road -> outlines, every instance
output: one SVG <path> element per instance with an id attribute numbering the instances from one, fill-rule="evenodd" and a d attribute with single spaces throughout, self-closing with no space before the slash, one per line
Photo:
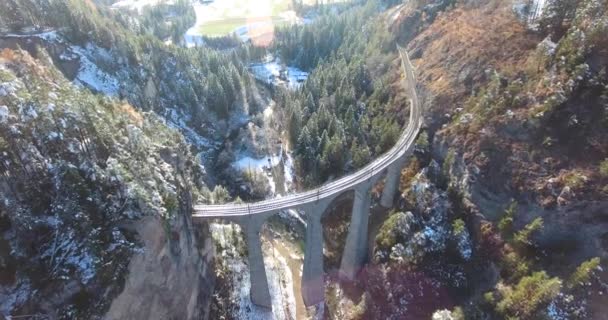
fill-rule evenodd
<path id="1" fill-rule="evenodd" d="M 279 198 L 265 200 L 253 203 L 213 205 L 195 205 L 193 218 L 218 218 L 239 217 L 250 215 L 265 214 L 298 207 L 325 199 L 332 199 L 344 192 L 355 189 L 359 185 L 379 176 L 385 173 L 387 168 L 395 162 L 400 161 L 414 144 L 418 133 L 422 125 L 422 112 L 416 92 L 416 83 L 412 64 L 406 51 L 398 46 L 399 51 L 405 76 L 405 88 L 410 101 L 410 116 L 408 124 L 396 144 L 388 151 L 358 171 L 334 181 L 325 184 L 318 188 L 303 192 L 294 194 Z"/>

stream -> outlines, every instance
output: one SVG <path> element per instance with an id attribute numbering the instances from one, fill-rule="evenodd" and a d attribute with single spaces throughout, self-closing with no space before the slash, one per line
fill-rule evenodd
<path id="1" fill-rule="evenodd" d="M 228 271 L 231 288 L 230 297 L 227 297 L 234 306 L 231 315 L 238 319 L 309 319 L 301 294 L 301 276 L 304 256 L 301 243 L 303 238 L 305 221 L 296 211 L 291 210 L 269 218 L 261 232 L 262 248 L 273 308 L 272 311 L 265 310 L 252 304 L 249 296 L 250 284 L 245 245 L 238 224 L 212 223 L 211 230 L 218 247 L 222 272 Z M 232 167 L 238 171 L 253 170 L 260 172 L 267 179 L 271 190 L 267 198 L 281 197 L 294 190 L 293 160 L 288 147 L 283 141 L 287 141 L 283 132 L 278 132 L 278 116 L 274 109 L 275 103 L 271 101 L 265 109 L 259 113 L 263 120 L 259 127 L 250 122 L 240 134 L 230 134 L 229 140 L 236 145 L 235 149 L 243 151 L 236 154 Z"/>

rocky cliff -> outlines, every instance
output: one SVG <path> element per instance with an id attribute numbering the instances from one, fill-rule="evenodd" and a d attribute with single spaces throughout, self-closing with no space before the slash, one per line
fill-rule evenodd
<path id="1" fill-rule="evenodd" d="M 156 218 L 149 217 L 135 223 L 137 231 L 143 243 L 143 252 L 137 253 L 131 259 L 124 289 L 113 301 L 105 318 L 110 319 L 204 319 L 208 318 L 211 295 L 213 291 L 215 275 L 213 271 L 213 246 L 206 226 L 193 226 L 189 218 L 178 219 L 176 226 L 171 227 L 171 232 L 167 235 L 163 221 Z"/>
<path id="2" fill-rule="evenodd" d="M 7 317 L 27 315 L 55 319 L 96 319 L 155 318 L 202 319 L 206 317 L 214 280 L 211 262 L 214 255 L 206 225 L 193 226 L 190 218 L 193 201 L 205 201 L 204 173 L 195 160 L 182 136 L 153 114 L 139 112 L 127 104 L 95 95 L 70 83 L 54 66 L 48 55 L 42 50 L 36 60 L 25 51 L 6 49 L 0 52 L 0 248 L 0 314 Z"/>

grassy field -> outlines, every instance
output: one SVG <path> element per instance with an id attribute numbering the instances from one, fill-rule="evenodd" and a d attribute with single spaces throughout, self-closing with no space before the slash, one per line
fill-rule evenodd
<path id="1" fill-rule="evenodd" d="M 221 36 L 226 35 L 230 33 L 242 25 L 246 24 L 246 18 L 232 18 L 234 19 L 226 20 L 210 21 L 200 26 L 199 30 L 201 35 L 210 36 Z"/>
<path id="2" fill-rule="evenodd" d="M 219 36 L 226 35 L 234 31 L 241 26 L 261 23 L 268 24 L 286 23 L 285 13 L 291 9 L 291 0 L 223 0 L 201 7 L 197 13 L 197 29 L 201 35 L 214 36 Z"/>
<path id="3" fill-rule="evenodd" d="M 205 23 L 200 26 L 199 31 L 201 35 L 212 36 L 212 37 L 219 36 L 223 36 L 229 34 L 238 28 L 247 25 L 252 29 L 255 29 L 262 24 L 266 27 L 271 24 L 277 26 L 285 24 L 289 22 L 278 16 L 273 16 L 271 17 L 247 18 L 231 18 L 222 20 L 210 21 Z"/>
<path id="4" fill-rule="evenodd" d="M 298 19 L 292 7 L 292 0 L 218 0 L 210 4 L 204 5 L 200 4 L 195 6 L 197 21 L 195 29 L 199 35 L 210 36 L 222 36 L 227 35 L 239 28 L 243 26 L 249 26 L 249 33 L 260 33 L 258 29 L 267 29 L 273 26 L 295 23 Z M 319 0 L 319 3 L 331 3 L 344 2 L 349 0 Z M 304 5 L 314 5 L 317 0 L 305 0 Z"/>

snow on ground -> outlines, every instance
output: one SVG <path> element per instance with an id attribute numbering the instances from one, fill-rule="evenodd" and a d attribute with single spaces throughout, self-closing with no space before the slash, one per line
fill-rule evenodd
<path id="1" fill-rule="evenodd" d="M 534 0 L 530 2 L 523 0 L 518 0 L 513 3 L 512 8 L 516 15 L 523 21 L 527 21 L 530 28 L 534 29 L 538 27 L 538 20 L 543 13 L 548 0 Z"/>
<path id="2" fill-rule="evenodd" d="M 187 142 L 194 146 L 200 153 L 196 155 L 202 160 L 207 157 L 209 153 L 217 149 L 221 144 L 221 142 L 213 142 L 202 136 L 188 125 L 187 123 L 190 119 L 190 117 L 183 114 L 175 109 L 168 108 L 165 117 L 167 121 L 167 125 L 180 131 L 185 137 Z"/>
<path id="3" fill-rule="evenodd" d="M 272 60 L 271 62 L 252 64 L 249 67 L 255 77 L 259 80 L 268 84 L 272 84 L 274 81 L 274 79 L 279 77 L 281 68 L 278 62 Z"/>
<path id="4" fill-rule="evenodd" d="M 5 105 L 1 105 L 0 108 L 0 123 L 5 123 L 8 119 L 10 114 L 7 106 Z"/>
<path id="5" fill-rule="evenodd" d="M 195 31 L 194 27 L 189 29 L 188 30 L 184 36 L 185 46 L 188 48 L 196 47 L 197 46 L 201 46 L 205 45 L 205 42 L 202 36 L 197 34 L 191 33 Z"/>
<path id="6" fill-rule="evenodd" d="M 296 314 L 295 306 L 296 304 L 293 289 L 293 276 L 285 258 L 273 247 L 271 249 L 273 255 L 265 256 L 264 261 L 270 289 L 274 316 L 275 319 L 296 319 Z"/>
<path id="7" fill-rule="evenodd" d="M 265 121 L 271 119 L 273 114 L 273 110 L 271 104 L 270 104 L 264 109 L 263 113 Z"/>
<path id="8" fill-rule="evenodd" d="M 110 96 L 117 96 L 119 88 L 118 80 L 109 74 L 97 67 L 97 65 L 88 58 L 94 56 L 110 61 L 113 59 L 110 52 L 104 49 L 89 43 L 85 47 L 77 46 L 70 46 L 67 52 L 62 53 L 60 56 L 61 59 L 68 60 L 79 58 L 79 71 L 74 81 L 75 84 L 85 86 L 94 90 Z M 48 30 L 40 33 L 8 34 L 5 37 L 25 38 L 36 37 L 49 42 L 63 42 L 62 38 L 55 30 Z"/>
<path id="9" fill-rule="evenodd" d="M 8 37 L 21 38 L 36 37 L 49 41 L 56 41 L 60 39 L 60 37 L 55 30 L 48 30 L 46 31 L 37 33 L 27 34 L 7 34 L 4 36 Z"/>
<path id="10" fill-rule="evenodd" d="M 291 185 L 293 185 L 295 172 L 294 169 L 294 163 L 292 155 L 290 152 L 286 152 L 286 157 L 284 163 L 284 176 L 285 190 L 289 190 Z"/>
<path id="11" fill-rule="evenodd" d="M 300 223 L 305 227 L 308 226 L 306 222 L 299 213 L 299 212 L 294 209 L 288 209 L 286 210 L 280 211 L 279 214 L 281 217 L 285 219 L 298 221 Z"/>
<path id="12" fill-rule="evenodd" d="M 232 285 L 236 289 L 232 294 L 232 301 L 237 301 L 238 309 L 234 316 L 238 319 L 296 319 L 295 300 L 293 289 L 293 276 L 285 258 L 273 247 L 269 248 L 272 254 L 264 256 L 264 263 L 267 275 L 272 304 L 272 311 L 257 306 L 252 303 L 250 297 L 250 274 L 246 259 L 238 254 L 237 246 L 246 245 L 243 239 L 236 239 L 235 235 L 241 234 L 239 225 L 233 224 L 223 224 L 211 223 L 210 228 L 213 238 L 220 247 L 223 263 L 232 278 Z"/>
<path id="13" fill-rule="evenodd" d="M 273 167 L 279 164 L 281 159 L 281 155 L 275 155 L 259 159 L 258 159 L 247 156 L 240 156 L 238 160 L 235 162 L 234 167 L 242 171 L 247 170 L 258 170 L 262 171 L 266 168 Z"/>
<path id="14" fill-rule="evenodd" d="M 234 168 L 242 172 L 248 170 L 252 170 L 263 173 L 265 177 L 267 177 L 273 195 L 277 197 L 281 195 L 276 194 L 276 182 L 273 176 L 266 174 L 271 168 L 282 165 L 284 174 L 284 181 L 282 181 L 284 185 L 284 190 L 290 190 L 294 180 L 294 169 L 293 158 L 289 152 L 286 157 L 283 157 L 283 150 L 281 149 L 277 155 L 271 155 L 261 158 L 254 158 L 246 154 L 240 154 L 237 156 L 237 160 L 233 165 Z"/>
<path id="15" fill-rule="evenodd" d="M 205 44 L 205 43 L 200 32 L 200 25 L 206 10 L 206 6 L 198 1 L 192 4 L 195 12 L 196 17 L 196 21 L 194 25 L 185 32 L 184 39 L 186 47 L 190 47 L 201 46 Z"/>
<path id="16" fill-rule="evenodd" d="M 255 63 L 250 65 L 249 68 L 256 79 L 270 85 L 284 85 L 291 89 L 298 89 L 307 78 L 309 74 L 297 68 L 282 65 L 280 59 L 277 58 L 272 61 L 261 63 Z M 281 72 L 285 72 L 285 76 L 281 80 Z"/>
<path id="17" fill-rule="evenodd" d="M 27 281 L 19 281 L 9 286 L 0 286 L 0 296 L 4 297 L 0 303 L 0 315 L 5 317 L 17 306 L 25 304 L 29 300 L 32 293 L 32 288 L 31 284 Z"/>
<path id="18" fill-rule="evenodd" d="M 276 184 L 272 176 L 266 174 L 270 168 L 274 167 L 280 164 L 281 158 L 280 153 L 279 155 L 275 155 L 258 159 L 250 157 L 251 156 L 240 155 L 237 160 L 233 165 L 238 171 L 244 172 L 248 170 L 252 170 L 260 172 L 264 174 L 267 179 L 271 189 L 273 196 L 276 192 Z"/>
<path id="19" fill-rule="evenodd" d="M 195 24 L 185 32 L 187 33 L 184 36 L 186 47 L 191 47 L 200 46 L 204 45 L 204 41 L 200 33 L 200 29 L 202 24 L 205 20 L 207 12 L 207 5 L 197 1 L 193 3 L 193 8 L 195 12 L 196 20 Z"/>
<path id="20" fill-rule="evenodd" d="M 534 0 L 532 5 L 532 9 L 531 10 L 534 14 L 533 19 L 537 18 L 541 16 L 544 10 L 546 4 L 546 0 Z"/>
<path id="21" fill-rule="evenodd" d="M 294 67 L 287 67 L 288 75 L 288 80 L 289 86 L 291 89 L 295 89 L 299 88 L 302 84 L 308 77 L 309 73 Z"/>
<path id="22" fill-rule="evenodd" d="M 88 58 L 92 54 L 105 56 L 103 57 L 111 59 L 111 54 L 101 48 L 88 44 L 85 48 L 78 46 L 70 46 L 71 51 L 79 56 L 80 66 L 79 71 L 74 81 L 74 82 L 110 96 L 117 96 L 119 89 L 119 83 L 117 79 L 102 70 Z"/>

